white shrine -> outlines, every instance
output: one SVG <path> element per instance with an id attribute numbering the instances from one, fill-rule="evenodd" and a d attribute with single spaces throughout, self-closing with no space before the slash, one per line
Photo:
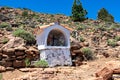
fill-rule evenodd
<path id="1" fill-rule="evenodd" d="M 63 26 L 57 23 L 52 23 L 48 25 L 40 26 L 36 27 L 35 31 L 36 37 L 38 48 L 40 51 L 40 59 L 43 60 L 47 61 L 49 66 L 51 67 L 59 65 L 63 66 L 64 65 L 72 65 L 71 57 L 70 52 L 70 31 L 72 31 L 72 29 L 66 26 Z"/>

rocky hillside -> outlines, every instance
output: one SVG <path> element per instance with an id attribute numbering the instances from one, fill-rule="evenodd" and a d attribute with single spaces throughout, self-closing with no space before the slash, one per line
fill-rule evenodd
<path id="1" fill-rule="evenodd" d="M 0 10 L 0 72 L 3 72 L 2 74 L 0 73 L 0 80 L 3 78 L 5 80 L 41 80 L 45 79 L 56 80 L 74 80 L 72 79 L 79 80 L 113 80 L 110 78 L 114 78 L 114 80 L 119 80 L 120 68 L 120 56 L 120 24 L 118 23 L 105 22 L 97 20 L 94 20 L 88 19 L 82 22 L 75 22 L 71 21 L 70 17 L 64 15 L 58 14 L 52 15 L 54 14 L 46 14 L 34 12 L 28 9 L 15 9 L 7 7 L 1 7 Z M 29 65 L 32 64 L 28 62 L 36 60 L 39 58 L 39 52 L 36 45 L 33 33 L 34 28 L 38 25 L 43 25 L 58 21 L 63 24 L 67 25 L 75 30 L 71 33 L 71 38 L 70 36 L 71 42 L 71 52 L 73 64 L 74 65 L 79 66 L 77 67 L 65 67 L 45 68 L 27 68 L 19 69 L 15 70 L 14 68 L 29 67 L 34 67 Z M 19 31 L 20 35 L 18 37 L 18 33 Z M 29 34 L 29 37 L 25 36 Z M 10 70 L 6 72 L 5 73 L 6 70 Z M 116 78 L 116 73 L 118 74 Z M 25 60 L 28 59 L 30 60 Z"/>
<path id="2" fill-rule="evenodd" d="M 54 14 L 46 14 L 34 12 L 28 9 L 15 9 L 7 7 L 1 7 L 0 10 L 0 37 L 1 35 L 0 44 L 0 48 L 2 48 L 13 38 L 9 38 L 9 36 L 15 37 L 13 35 L 14 30 L 15 31 L 19 28 L 24 29 L 24 30 L 29 32 L 32 33 L 36 25 L 42 25 L 51 23 L 56 21 L 60 21 L 60 23 L 67 25 L 75 30 L 71 33 L 71 51 L 73 62 L 77 63 L 76 64 L 76 65 L 80 65 L 82 60 L 89 60 L 104 57 L 111 57 L 120 58 L 120 24 L 118 23 L 105 22 L 97 20 L 94 20 L 88 19 L 82 22 L 75 22 L 71 21 L 70 17 L 64 15 L 58 14 L 52 15 Z M 24 42 L 24 46 L 30 46 L 26 48 L 28 48 L 32 45 L 28 45 L 25 43 Z M 35 47 L 35 44 L 31 44 L 34 45 Z M 24 49 L 25 52 L 24 55 L 26 52 Z"/>

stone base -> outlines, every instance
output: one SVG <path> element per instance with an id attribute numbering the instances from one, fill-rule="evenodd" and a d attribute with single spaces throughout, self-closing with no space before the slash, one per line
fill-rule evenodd
<path id="1" fill-rule="evenodd" d="M 48 62 L 49 67 L 60 66 L 62 66 L 67 65 L 65 66 L 70 65 L 68 66 L 72 65 L 71 57 L 70 52 L 71 51 L 67 48 L 53 48 L 49 49 L 51 48 L 48 49 L 40 50 L 40 59 L 45 60 Z"/>

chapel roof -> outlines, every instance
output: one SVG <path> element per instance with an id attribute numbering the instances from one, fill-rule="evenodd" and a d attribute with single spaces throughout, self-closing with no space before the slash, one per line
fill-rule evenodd
<path id="1" fill-rule="evenodd" d="M 43 30 L 56 24 L 57 24 L 65 28 L 71 32 L 73 31 L 73 29 L 67 26 L 67 25 L 55 23 L 51 23 L 47 25 L 37 26 L 36 27 L 34 31 L 35 34 L 40 34 Z"/>

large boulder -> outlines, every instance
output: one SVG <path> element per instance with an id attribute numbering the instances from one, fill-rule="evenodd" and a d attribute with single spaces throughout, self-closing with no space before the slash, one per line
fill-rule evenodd
<path id="1" fill-rule="evenodd" d="M 16 37 L 11 36 L 10 38 L 9 36 L 10 40 L 3 46 L 2 45 L 2 49 L 8 50 L 7 49 L 19 47 L 19 46 L 24 45 L 24 40 L 22 38 Z"/>
<path id="2" fill-rule="evenodd" d="M 104 68 L 96 73 L 96 77 L 102 77 L 103 79 L 104 80 L 111 80 L 112 78 L 113 70 L 110 69 L 106 67 L 104 67 Z"/>

